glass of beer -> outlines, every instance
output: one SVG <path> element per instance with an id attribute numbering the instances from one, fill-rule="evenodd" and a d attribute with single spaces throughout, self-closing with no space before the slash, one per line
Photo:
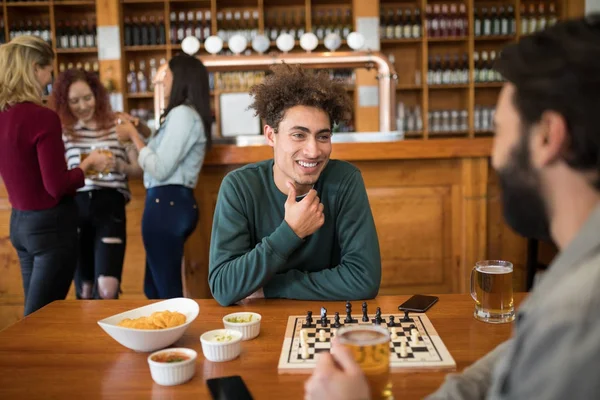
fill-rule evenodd
<path id="1" fill-rule="evenodd" d="M 507 261 L 495 260 L 478 261 L 471 274 L 471 295 L 476 302 L 474 315 L 476 319 L 486 322 L 493 323 L 505 323 L 513 321 L 515 317 L 512 280 L 513 274 L 513 264 Z"/>
<path id="2" fill-rule="evenodd" d="M 110 158 L 114 157 L 114 155 L 110 147 L 106 146 L 101 146 L 96 148 L 100 153 Z M 98 173 L 98 177 L 101 178 L 107 177 L 111 177 L 111 171 L 107 166 L 106 168 Z"/>
<path id="3" fill-rule="evenodd" d="M 86 178 L 91 178 L 93 179 L 97 177 L 99 172 L 97 171 L 93 168 L 90 168 L 85 172 Z M 89 156 L 90 152 L 81 152 L 80 155 L 80 164 Z"/>
<path id="4" fill-rule="evenodd" d="M 386 399 L 392 399 L 390 376 L 390 340 L 389 331 L 385 327 L 374 325 L 365 325 L 363 326 L 356 326 L 342 327 L 337 331 L 336 340 L 341 344 L 349 348 L 352 352 L 355 359 L 365 374 L 368 381 L 372 400 Z"/>

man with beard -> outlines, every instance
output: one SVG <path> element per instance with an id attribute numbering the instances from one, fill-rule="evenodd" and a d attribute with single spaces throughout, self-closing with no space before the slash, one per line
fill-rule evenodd
<path id="1" fill-rule="evenodd" d="M 273 159 L 245 166 L 228 174 L 221 184 L 214 216 L 209 259 L 209 284 L 214 297 L 221 305 L 229 305 L 247 297 L 285 298 L 309 300 L 349 300 L 373 298 L 377 295 L 381 277 L 381 265 L 378 239 L 366 191 L 360 171 L 349 163 L 329 159 L 332 150 L 331 137 L 334 124 L 347 120 L 352 110 L 352 103 L 343 85 L 330 79 L 328 73 L 312 74 L 299 67 L 282 64 L 274 67 L 263 83 L 253 87 L 250 92 L 255 97 L 252 107 L 265 123 L 264 134 L 274 153 Z"/>
<path id="2" fill-rule="evenodd" d="M 508 80 L 500 93 L 495 117 L 496 131 L 491 162 L 500 178 L 505 219 L 514 230 L 524 236 L 541 239 L 553 238 L 561 252 L 518 311 L 513 337 L 460 374 L 449 375 L 444 385 L 428 399 L 593 399 L 600 395 L 600 250 L 600 127 L 597 114 L 600 109 L 600 14 L 586 18 L 567 21 L 541 32 L 522 38 L 520 42 L 504 48 L 495 68 Z M 306 399 L 365 399 L 365 380 L 346 349 L 334 345 L 333 354 L 322 357 L 313 375 L 306 384 Z"/>

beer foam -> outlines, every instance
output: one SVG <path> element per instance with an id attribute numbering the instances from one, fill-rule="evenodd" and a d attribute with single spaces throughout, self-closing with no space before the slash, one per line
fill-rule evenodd
<path id="1" fill-rule="evenodd" d="M 509 267 L 501 266 L 479 266 L 475 269 L 479 272 L 489 274 L 505 274 L 513 272 L 513 269 Z"/>
<path id="2" fill-rule="evenodd" d="M 351 329 L 338 335 L 339 338 L 343 341 L 351 342 L 356 344 L 365 345 L 376 344 L 382 341 L 389 340 L 389 339 L 384 333 L 375 330 L 363 329 Z"/>

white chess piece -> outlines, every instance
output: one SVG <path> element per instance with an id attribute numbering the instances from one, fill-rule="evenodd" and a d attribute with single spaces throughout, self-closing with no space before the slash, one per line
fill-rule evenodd
<path id="1" fill-rule="evenodd" d="M 308 333 L 306 329 L 302 329 L 300 332 L 300 343 L 301 347 L 309 347 L 307 346 L 308 340 Z"/>
<path id="2" fill-rule="evenodd" d="M 412 329 L 411 332 L 411 336 L 412 340 L 415 344 L 419 342 L 419 334 L 417 329 Z"/>
<path id="3" fill-rule="evenodd" d="M 309 348 L 308 346 L 304 346 L 302 349 L 301 357 L 304 359 L 308 359 L 309 357 Z"/>
<path id="4" fill-rule="evenodd" d="M 401 343 L 400 350 L 400 355 L 401 357 L 405 357 L 407 356 L 407 352 L 406 341 L 402 341 Z"/>
<path id="5" fill-rule="evenodd" d="M 391 329 L 391 333 L 390 336 L 392 340 L 397 338 L 397 332 L 396 327 L 392 327 Z"/>
<path id="6" fill-rule="evenodd" d="M 326 340 L 325 330 L 321 329 L 320 331 L 319 329 L 319 341 L 323 342 L 324 341 Z"/>

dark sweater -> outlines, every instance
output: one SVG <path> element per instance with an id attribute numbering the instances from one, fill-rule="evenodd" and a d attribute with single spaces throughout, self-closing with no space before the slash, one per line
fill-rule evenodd
<path id="1" fill-rule="evenodd" d="M 298 237 L 284 220 L 284 206 L 287 196 L 276 187 L 273 178 L 273 159 L 243 167 L 227 175 L 222 182 L 215 211 L 210 249 L 209 272 L 209 284 L 214 297 L 221 305 L 231 305 L 263 287 L 265 297 L 311 300 L 352 300 L 374 298 L 378 293 L 381 276 L 381 264 L 378 237 L 360 170 L 347 162 L 330 160 L 314 187 L 324 205 L 325 223 L 315 233 L 303 240 Z"/>
<path id="2" fill-rule="evenodd" d="M 60 120 L 56 113 L 49 109 L 29 102 L 17 104 L 0 113 L 0 175 L 4 181 L 12 207 L 21 210 L 38 210 L 51 208 L 57 205 L 65 195 L 73 195 L 77 188 L 84 186 L 84 175 L 81 169 L 68 170 L 65 158 L 65 150 L 62 138 Z"/>

